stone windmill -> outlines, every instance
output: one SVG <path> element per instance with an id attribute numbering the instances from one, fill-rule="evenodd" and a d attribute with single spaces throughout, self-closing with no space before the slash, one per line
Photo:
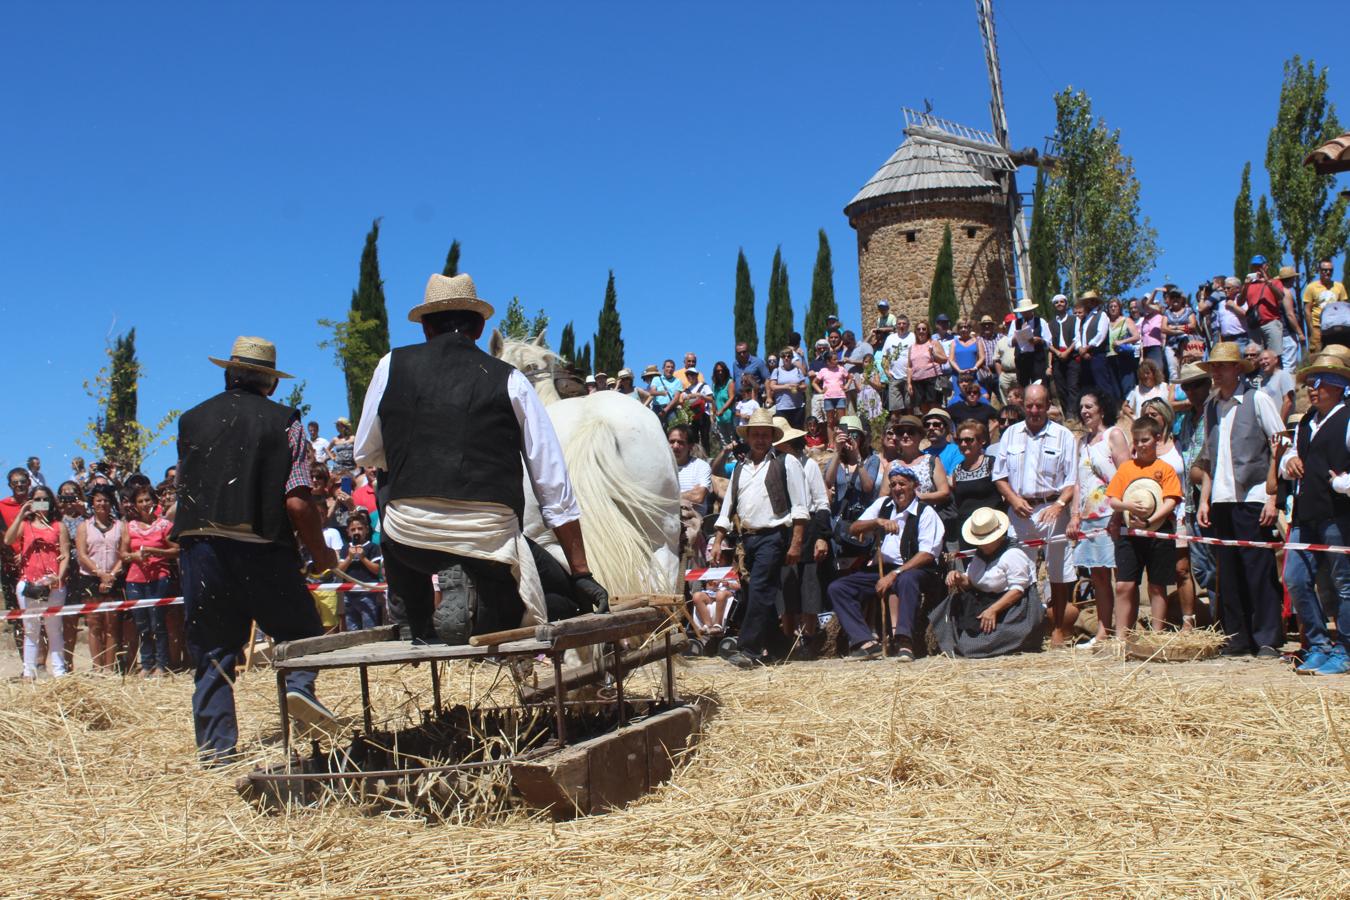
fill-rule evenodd
<path id="1" fill-rule="evenodd" d="M 990 0 L 975 0 L 991 87 L 992 132 L 975 129 L 905 107 L 905 141 L 843 209 L 858 236 L 861 315 L 865 334 L 876 323 L 876 301 L 889 299 L 892 312 L 926 319 L 933 272 L 947 225 L 952 231 L 955 287 L 962 312 L 976 317 L 989 313 L 999 320 L 1010 309 L 1019 284 L 1030 283 L 1025 220 L 1015 177 L 1018 167 L 1042 162 L 1036 149 L 1011 150 Z"/>

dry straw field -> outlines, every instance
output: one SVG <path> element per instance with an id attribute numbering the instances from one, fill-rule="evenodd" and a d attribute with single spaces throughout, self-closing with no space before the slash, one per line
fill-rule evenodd
<path id="1" fill-rule="evenodd" d="M 722 703 L 696 756 L 666 785 L 625 811 L 557 824 L 513 810 L 463 825 L 434 825 L 344 806 L 263 816 L 237 798 L 231 772 L 201 770 L 193 763 L 188 678 L 146 683 L 81 677 L 31 686 L 0 684 L 0 826 L 8 858 L 0 873 L 0 896 L 438 896 L 1184 896 L 1329 897 L 1350 895 L 1350 679 L 1296 679 L 1284 666 L 1243 660 L 1160 665 L 1061 652 L 982 662 L 927 660 L 915 664 L 820 662 L 741 673 L 713 660 L 680 667 L 681 689 L 716 693 Z M 254 758 L 239 771 L 277 756 L 273 681 L 265 671 L 240 681 L 242 725 Z M 389 714 L 429 703 L 425 668 L 376 673 L 377 708 Z M 446 680 L 460 698 L 507 700 L 488 668 L 460 666 Z M 354 712 L 355 676 L 324 674 L 319 687 L 330 703 Z"/>

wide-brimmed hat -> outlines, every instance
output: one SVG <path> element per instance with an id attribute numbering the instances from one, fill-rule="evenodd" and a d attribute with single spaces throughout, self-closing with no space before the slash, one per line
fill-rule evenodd
<path id="1" fill-rule="evenodd" d="M 787 443 L 806 436 L 806 432 L 795 428 L 790 424 L 786 418 L 779 416 L 774 416 L 772 420 L 773 425 L 779 429 L 781 437 L 775 441 L 775 445 Z"/>
<path id="2" fill-rule="evenodd" d="M 1301 384 L 1315 376 L 1327 374 L 1337 375 L 1346 378 L 1350 378 L 1350 367 L 1345 358 L 1338 354 L 1322 352 L 1314 358 L 1310 365 L 1300 371 L 1297 376 L 1297 381 Z"/>
<path id="3" fill-rule="evenodd" d="M 1013 312 L 1016 313 L 1033 312 L 1038 309 L 1037 304 L 1029 298 L 1024 297 L 1019 300 L 1018 304 L 1014 307 Z"/>
<path id="4" fill-rule="evenodd" d="M 619 380 L 626 378 L 633 379 L 633 374 L 631 370 L 627 368 L 623 368 L 618 371 L 616 378 Z"/>
<path id="5" fill-rule="evenodd" d="M 1212 382 L 1212 376 L 1199 365 L 1196 363 L 1187 363 L 1182 368 L 1177 379 L 1177 384 L 1183 386 L 1193 383 L 1204 381 L 1205 382 Z"/>
<path id="6" fill-rule="evenodd" d="M 656 377 L 660 374 L 660 370 L 653 364 L 647 366 L 644 370 L 641 377 L 644 379 L 651 377 Z"/>
<path id="7" fill-rule="evenodd" d="M 746 424 L 737 427 L 737 433 L 742 437 L 747 437 L 750 429 L 764 427 L 773 429 L 774 433 L 773 442 L 778 444 L 783 438 L 783 431 L 775 422 L 771 411 L 766 408 L 761 408 L 754 411 Z"/>
<path id="8" fill-rule="evenodd" d="M 1163 501 L 1163 496 L 1160 484 L 1154 479 L 1150 477 L 1139 477 L 1132 481 L 1125 489 L 1122 496 L 1122 501 L 1129 504 L 1142 500 L 1149 511 L 1144 518 L 1144 522 L 1153 516 Z"/>
<path id="9" fill-rule="evenodd" d="M 890 423 L 891 427 L 898 428 L 903 426 L 912 428 L 922 434 L 924 430 L 924 423 L 916 416 L 907 414 L 900 416 Z"/>
<path id="10" fill-rule="evenodd" d="M 928 419 L 933 418 L 943 419 L 948 430 L 953 427 L 954 423 L 952 417 L 948 411 L 940 407 L 935 407 L 922 415 L 922 421 L 925 425 Z"/>
<path id="11" fill-rule="evenodd" d="M 1094 290 L 1088 290 L 1081 294 L 1078 299 L 1083 302 L 1099 302 L 1101 298 L 1098 292 Z"/>
<path id="12" fill-rule="evenodd" d="M 974 511 L 962 526 L 961 534 L 965 541 L 974 546 L 980 546 L 992 543 L 1003 537 L 1010 529 L 1010 519 L 1004 512 L 988 507 L 983 507 Z"/>
<path id="13" fill-rule="evenodd" d="M 1235 363 L 1239 365 L 1244 373 L 1249 373 L 1255 369 L 1257 364 L 1255 360 L 1248 360 L 1244 358 L 1236 342 L 1226 341 L 1216 345 L 1211 352 L 1209 359 L 1195 364 L 1207 372 L 1212 373 L 1215 366 L 1221 363 Z"/>
<path id="14" fill-rule="evenodd" d="M 861 419 L 855 415 L 846 415 L 839 418 L 838 425 L 852 431 L 858 431 L 860 432 L 864 430 Z"/>
<path id="15" fill-rule="evenodd" d="M 1286 433 L 1291 433 L 1295 431 L 1302 420 L 1304 416 L 1304 414 L 1300 412 L 1292 413 L 1285 423 L 1285 429 Z"/>
<path id="16" fill-rule="evenodd" d="M 477 296 L 474 282 L 468 274 L 461 274 L 449 277 L 434 273 L 429 279 L 424 294 L 424 302 L 409 310 L 408 319 L 412 322 L 420 322 L 425 315 L 444 311 L 463 310 L 479 313 L 485 320 L 491 318 L 494 312 L 493 306 Z"/>
<path id="17" fill-rule="evenodd" d="M 234 340 L 229 359 L 225 360 L 212 357 L 207 357 L 211 362 L 223 368 L 235 368 L 258 372 L 278 378 L 293 378 L 291 375 L 276 369 L 276 348 L 272 342 L 260 337 L 240 336 Z"/>
<path id="18" fill-rule="evenodd" d="M 979 321 L 979 324 L 997 324 L 991 315 L 982 315 Z"/>
<path id="19" fill-rule="evenodd" d="M 1285 265 L 1280 268 L 1277 277 L 1280 280 L 1297 278 L 1298 276 L 1297 270 L 1294 267 Z"/>
<path id="20" fill-rule="evenodd" d="M 1333 356 L 1350 365 L 1350 347 L 1340 344 L 1325 344 L 1317 355 Z"/>

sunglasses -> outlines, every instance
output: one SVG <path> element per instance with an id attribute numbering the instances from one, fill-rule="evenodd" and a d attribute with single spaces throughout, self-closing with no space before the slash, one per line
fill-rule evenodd
<path id="1" fill-rule="evenodd" d="M 957 438 L 957 443 L 962 445 L 967 444 L 972 444 L 976 442 L 976 438 L 972 436 L 966 436 Z"/>
<path id="2" fill-rule="evenodd" d="M 78 496 L 69 494 L 58 495 L 59 502 L 68 503 L 77 502 L 81 499 Z"/>
<path id="3" fill-rule="evenodd" d="M 898 436 L 917 437 L 921 434 L 919 431 L 912 429 L 905 429 L 895 432 Z"/>

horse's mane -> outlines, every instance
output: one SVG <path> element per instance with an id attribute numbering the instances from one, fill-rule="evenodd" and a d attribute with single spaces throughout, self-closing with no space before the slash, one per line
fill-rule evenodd
<path id="1" fill-rule="evenodd" d="M 501 359 L 505 357 L 513 351 L 526 357 L 543 356 L 552 367 L 566 366 L 566 362 L 559 354 L 543 345 L 537 344 L 532 340 L 503 339 Z"/>

